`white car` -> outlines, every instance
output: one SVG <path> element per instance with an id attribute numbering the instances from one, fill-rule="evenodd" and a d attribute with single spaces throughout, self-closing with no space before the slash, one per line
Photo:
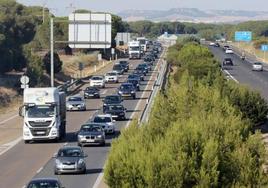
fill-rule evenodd
<path id="1" fill-rule="evenodd" d="M 227 54 L 233 54 L 234 53 L 232 49 L 231 48 L 227 48 L 225 52 Z"/>
<path id="2" fill-rule="evenodd" d="M 105 114 L 103 115 L 96 115 L 93 120 L 92 122 L 96 124 L 100 124 L 104 130 L 106 134 L 114 134 L 115 132 L 115 119 L 114 121 L 111 114 Z"/>
<path id="3" fill-rule="evenodd" d="M 215 46 L 216 45 L 215 42 L 211 42 L 210 41 L 209 46 Z"/>
<path id="4" fill-rule="evenodd" d="M 90 86 L 93 87 L 100 87 L 105 88 L 105 81 L 103 76 L 92 76 L 90 80 Z"/>
<path id="5" fill-rule="evenodd" d="M 254 62 L 252 66 L 252 71 L 263 71 L 263 66 L 261 62 Z"/>
<path id="6" fill-rule="evenodd" d="M 105 81 L 108 82 L 113 82 L 118 83 L 119 82 L 118 77 L 118 73 L 115 71 L 111 71 L 105 74 Z"/>

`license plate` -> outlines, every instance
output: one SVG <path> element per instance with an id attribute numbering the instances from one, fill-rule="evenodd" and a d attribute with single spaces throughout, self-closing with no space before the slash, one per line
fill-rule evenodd
<path id="1" fill-rule="evenodd" d="M 74 169 L 75 168 L 74 165 L 64 165 L 63 168 L 66 169 Z"/>
<path id="2" fill-rule="evenodd" d="M 113 118 L 117 118 L 119 116 L 115 115 L 112 115 Z"/>
<path id="3" fill-rule="evenodd" d="M 37 132 L 36 133 L 36 134 L 41 135 L 45 134 L 45 132 L 43 131 L 39 131 Z"/>
<path id="4" fill-rule="evenodd" d="M 87 142 L 89 143 L 93 143 L 95 141 L 91 139 L 88 139 Z"/>

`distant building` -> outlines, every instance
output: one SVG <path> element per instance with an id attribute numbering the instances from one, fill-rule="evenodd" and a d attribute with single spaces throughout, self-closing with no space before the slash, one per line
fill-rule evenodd
<path id="1" fill-rule="evenodd" d="M 158 37 L 158 41 L 161 42 L 171 45 L 177 44 L 176 43 L 176 42 L 178 38 L 178 36 L 174 34 L 168 34 L 166 31 L 164 34 Z"/>

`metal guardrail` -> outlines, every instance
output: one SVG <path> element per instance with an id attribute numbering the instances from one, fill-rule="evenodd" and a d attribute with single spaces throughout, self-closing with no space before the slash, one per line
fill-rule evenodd
<path id="1" fill-rule="evenodd" d="M 69 81 L 68 81 L 64 84 L 57 87 L 59 90 L 65 92 L 67 94 L 68 94 L 74 90 L 76 89 L 77 85 L 81 84 L 81 79 L 75 79 L 77 80 Z"/>
<path id="2" fill-rule="evenodd" d="M 161 89 L 163 89 L 163 85 L 165 79 L 166 81 L 166 77 L 168 72 L 168 65 L 166 61 L 163 61 L 163 62 L 160 69 L 161 69 L 160 73 L 158 73 L 157 79 L 154 84 L 153 88 L 153 92 L 151 92 L 145 107 L 139 120 L 139 123 L 144 123 L 148 122 L 149 118 L 149 115 L 151 111 L 154 100 L 156 96 L 160 90 Z"/>

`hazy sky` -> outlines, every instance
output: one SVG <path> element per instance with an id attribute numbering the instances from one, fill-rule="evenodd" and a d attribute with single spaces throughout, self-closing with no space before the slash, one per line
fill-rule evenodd
<path id="1" fill-rule="evenodd" d="M 147 10 L 167 10 L 171 8 L 198 8 L 203 10 L 214 9 L 218 9 L 247 10 L 253 10 L 268 11 L 268 0 L 17 0 L 17 1 L 26 5 L 41 5 L 45 3 L 46 7 L 50 8 L 53 13 L 57 15 L 68 15 L 71 11 L 70 4 L 73 4 L 76 9 L 88 9 L 94 11 L 105 11 L 115 13 L 128 9 Z"/>

